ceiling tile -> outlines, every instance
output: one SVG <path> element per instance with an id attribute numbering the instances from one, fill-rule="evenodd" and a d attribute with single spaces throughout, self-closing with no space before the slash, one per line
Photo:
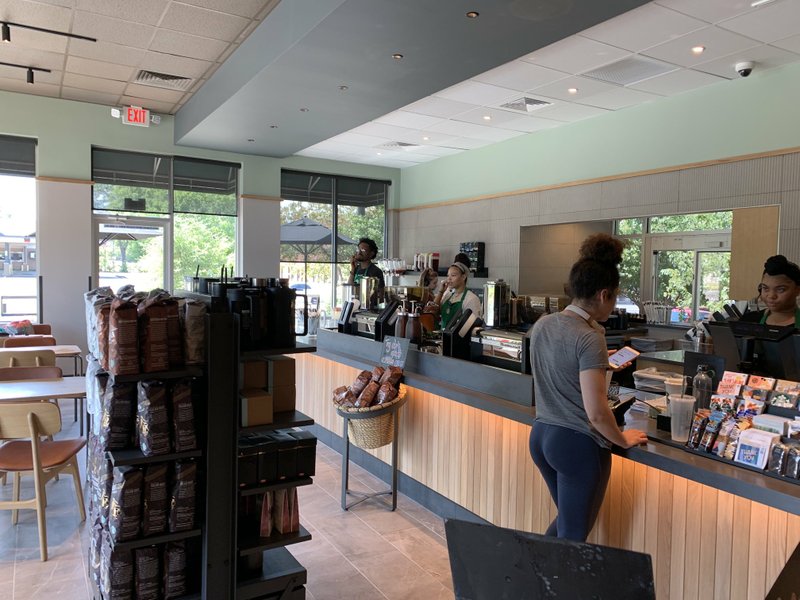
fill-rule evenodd
<path id="1" fill-rule="evenodd" d="M 717 83 L 725 80 L 716 76 L 688 69 L 680 69 L 630 86 L 631 88 L 662 95 L 669 96 L 675 95 L 710 84 Z"/>
<path id="2" fill-rule="evenodd" d="M 124 91 L 126 95 L 131 96 L 164 102 L 169 102 L 174 103 L 180 100 L 184 92 L 165 89 L 139 84 L 132 83 L 127 85 Z"/>
<path id="3" fill-rule="evenodd" d="M 445 99 L 434 96 L 429 96 L 406 106 L 403 110 L 407 111 L 435 117 L 448 118 L 468 111 L 473 109 L 479 105 L 474 104 Z"/>
<path id="4" fill-rule="evenodd" d="M 159 102 L 158 100 L 125 95 L 120 100 L 123 105 L 130 105 L 142 107 L 158 113 L 169 114 L 174 103 L 168 102 Z"/>
<path id="5" fill-rule="evenodd" d="M 437 97 L 473 104 L 482 105 L 486 105 L 497 104 L 512 97 L 520 95 L 517 91 L 506 88 L 482 83 L 475 81 L 465 81 L 433 94 Z"/>
<path id="6" fill-rule="evenodd" d="M 119 95 L 74 88 L 67 87 L 63 87 L 61 94 L 62 98 L 93 103 L 102 105 L 115 106 L 119 104 Z"/>
<path id="7" fill-rule="evenodd" d="M 489 127 L 499 127 L 503 124 L 519 118 L 519 113 L 487 107 L 477 108 L 459 115 L 455 120 L 472 123 Z M 484 119 L 487 115 L 491 119 Z"/>
<path id="8" fill-rule="evenodd" d="M 705 29 L 687 35 L 649 49 L 641 54 L 682 66 L 689 67 L 719 58 L 760 45 L 756 41 L 714 26 L 710 26 Z M 697 46 L 704 46 L 705 50 L 702 54 L 696 55 L 691 52 L 691 48 Z"/>
<path id="9" fill-rule="evenodd" d="M 584 105 L 560 102 L 551 106 L 545 107 L 537 111 L 537 116 L 544 118 L 570 122 L 582 120 L 607 113 L 605 109 Z"/>
<path id="10" fill-rule="evenodd" d="M 271 2 L 263 0 L 180 0 L 181 3 L 214 10 L 221 12 L 252 18 L 256 16 L 257 14 L 265 5 Z"/>
<path id="11" fill-rule="evenodd" d="M 514 120 L 502 122 L 498 126 L 502 128 L 511 129 L 528 133 L 541 130 L 555 127 L 563 124 L 563 122 L 555 120 L 547 119 L 531 116 L 518 116 Z"/>
<path id="12" fill-rule="evenodd" d="M 800 2 L 793 0 L 784 0 L 784 1 L 762 6 L 756 10 L 721 23 L 721 27 L 763 42 L 767 43 L 797 34 L 800 21 Z"/>
<path id="13" fill-rule="evenodd" d="M 171 30 L 158 29 L 149 49 L 153 51 L 215 62 L 228 47 L 228 43 L 218 40 L 196 36 Z"/>
<path id="14" fill-rule="evenodd" d="M 73 56 L 67 56 L 66 70 L 69 72 L 120 81 L 128 81 L 134 73 L 134 69 L 130 66 L 122 65 L 99 61 Z"/>
<path id="15" fill-rule="evenodd" d="M 157 25 L 170 0 L 137 0 L 133 3 L 129 0 L 77 0 L 77 8 L 83 10 L 127 21 L 152 25 Z"/>
<path id="16" fill-rule="evenodd" d="M 751 0 L 656 0 L 655 4 L 662 6 L 705 21 L 709 23 L 716 23 L 720 21 L 755 9 L 750 6 Z"/>
<path id="17" fill-rule="evenodd" d="M 109 79 L 105 79 L 67 72 L 63 78 L 63 86 L 113 94 L 117 96 L 121 95 L 125 89 L 126 83 Z"/>
<path id="18" fill-rule="evenodd" d="M 337 142 L 370 148 L 383 144 L 391 140 L 389 138 L 369 135 L 365 135 L 348 132 L 332 137 L 331 140 Z"/>
<path id="19" fill-rule="evenodd" d="M 147 48 L 155 30 L 149 25 L 134 23 L 83 11 L 75 11 L 72 33 L 96 38 L 100 40 L 137 48 Z"/>
<path id="20" fill-rule="evenodd" d="M 17 28 L 10 25 L 11 43 L 2 45 L 17 48 L 34 49 L 60 53 L 64 53 L 67 47 L 67 38 L 42 32 Z"/>
<path id="21" fill-rule="evenodd" d="M 227 47 L 216 60 L 221 63 L 225 61 L 230 55 L 238 49 L 239 44 L 234 43 L 227 45 Z"/>
<path id="22" fill-rule="evenodd" d="M 241 17 L 217 12 L 183 4 L 171 3 L 161 22 L 162 27 L 195 35 L 229 41 L 233 41 L 245 27 L 249 24 L 248 20 Z"/>
<path id="23" fill-rule="evenodd" d="M 490 145 L 495 142 L 487 140 L 482 140 L 465 137 L 459 137 L 448 141 L 448 147 L 464 150 L 474 149 Z"/>
<path id="24" fill-rule="evenodd" d="M 38 95 L 53 97 L 58 97 L 60 92 L 60 86 L 55 84 L 42 83 L 38 82 L 33 85 L 27 84 L 26 79 L 16 79 L 0 77 L 0 90 Z M 5 74 L 5 70 L 1 73 Z"/>
<path id="25" fill-rule="evenodd" d="M 0 44 L 0 61 L 33 66 L 55 70 L 62 70 L 64 61 L 63 55 L 51 52 L 21 48 L 12 44 Z"/>
<path id="26" fill-rule="evenodd" d="M 528 62 L 517 60 L 498 67 L 472 78 L 473 80 L 514 90 L 522 91 L 545 85 L 568 76 L 568 74 Z"/>
<path id="27" fill-rule="evenodd" d="M 772 42 L 772 45 L 795 53 L 800 55 L 800 33 L 777 41 Z"/>
<path id="28" fill-rule="evenodd" d="M 638 52 L 654 45 L 670 40 L 706 26 L 705 22 L 693 18 L 650 2 L 582 32 L 582 36 L 629 50 L 633 52 Z"/>
<path id="29" fill-rule="evenodd" d="M 69 54 L 76 56 L 103 61 L 107 61 L 109 57 L 113 57 L 115 62 L 119 64 L 131 66 L 138 66 L 144 55 L 144 50 L 136 48 L 100 41 L 94 43 L 82 40 L 70 40 Z"/>
<path id="30" fill-rule="evenodd" d="M 35 84 L 33 85 L 25 83 L 33 90 L 34 85 L 44 84 L 60 85 L 63 72 L 60 70 L 54 70 L 50 73 L 44 72 L 35 72 Z M 16 68 L 0 65 L 0 77 L 11 80 L 17 80 L 26 82 L 27 74 L 27 69 Z M 29 88 L 23 88 L 24 91 Z"/>
<path id="31" fill-rule="evenodd" d="M 695 66 L 694 69 L 717 75 L 730 79 L 738 78 L 735 68 L 736 62 L 749 61 L 754 62 L 756 71 L 765 70 L 800 60 L 800 55 L 768 45 L 762 45 L 753 48 Z"/>
<path id="32" fill-rule="evenodd" d="M 461 121 L 450 120 L 439 123 L 431 127 L 431 131 L 443 133 L 454 136 L 468 137 L 473 139 L 484 140 L 495 142 L 501 141 L 524 134 L 521 132 L 512 130 L 495 128 Z"/>
<path id="33" fill-rule="evenodd" d="M 34 0 L 38 3 L 43 4 L 47 4 L 51 6 L 59 6 L 64 7 L 73 8 L 76 0 Z"/>
<path id="34" fill-rule="evenodd" d="M 376 122 L 383 123 L 416 129 L 428 128 L 432 125 L 441 121 L 441 119 L 436 117 L 410 112 L 399 110 L 375 119 Z"/>
<path id="35" fill-rule="evenodd" d="M 433 156 L 437 157 L 446 156 L 459 153 L 461 152 L 461 149 L 451 147 L 435 146 L 425 146 L 419 151 L 428 156 Z"/>
<path id="36" fill-rule="evenodd" d="M 616 87 L 615 89 L 605 92 L 593 95 L 585 100 L 583 104 L 611 110 L 616 110 L 640 104 L 661 98 L 661 96 L 654 94 L 622 87 Z"/>
<path id="37" fill-rule="evenodd" d="M 392 158 L 381 161 L 375 161 L 375 165 L 396 168 L 404 168 L 418 164 L 417 162 L 412 162 L 405 160 L 396 159 Z M 420 161 L 423 162 L 428 162 L 426 161 Z"/>
<path id="38" fill-rule="evenodd" d="M 261 23 L 257 21 L 253 21 L 248 23 L 244 29 L 240 32 L 235 41 L 237 43 L 241 43 L 245 41 L 249 36 L 258 26 Z"/>
<path id="39" fill-rule="evenodd" d="M 618 60 L 628 56 L 630 52 L 577 35 L 560 41 L 522 57 L 521 60 L 533 63 L 571 74 L 578 74 Z"/>
<path id="40" fill-rule="evenodd" d="M 196 79 L 202 77 L 214 63 L 175 55 L 147 51 L 139 66 L 143 69 L 184 77 Z"/>
<path id="41" fill-rule="evenodd" d="M 530 91 L 537 97 L 541 96 L 558 99 L 567 102 L 580 102 L 584 99 L 598 93 L 614 90 L 617 86 L 590 78 L 577 76 L 573 76 Z M 567 91 L 570 89 L 578 89 L 577 93 L 571 94 Z"/>
<path id="42" fill-rule="evenodd" d="M 422 136 L 420 130 L 396 126 L 383 123 L 371 122 L 351 130 L 352 133 L 387 138 L 393 140 L 409 143 L 420 143 Z"/>
<path id="43" fill-rule="evenodd" d="M 72 13 L 68 8 L 42 4 L 38 2 L 25 0 L 4 0 L 0 5 L 0 17 L 4 20 L 61 31 L 68 32 Z M 12 41 L 16 30 L 12 27 Z"/>

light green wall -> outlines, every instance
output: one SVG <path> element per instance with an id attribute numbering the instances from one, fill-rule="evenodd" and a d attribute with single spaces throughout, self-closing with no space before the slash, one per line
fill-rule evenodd
<path id="1" fill-rule="evenodd" d="M 560 183 L 800 146 L 800 63 L 759 73 L 755 71 L 749 78 L 722 82 L 690 92 L 569 125 L 530 134 L 489 146 L 408 168 L 402 171 L 402 192 L 400 207 L 409 207 L 471 197 L 496 194 Z"/>
<path id="2" fill-rule="evenodd" d="M 242 194 L 279 196 L 281 167 L 318 172 L 389 180 L 393 181 L 391 198 L 399 198 L 399 170 L 395 169 L 300 157 L 282 159 L 207 150 L 173 145 L 173 117 L 164 115 L 160 125 L 143 128 L 123 125 L 121 121 L 110 116 L 110 107 L 98 105 L 17 93 L 0 92 L 0 133 L 38 138 L 37 172 L 39 176 L 87 180 L 91 179 L 91 146 L 223 160 L 242 163 Z"/>

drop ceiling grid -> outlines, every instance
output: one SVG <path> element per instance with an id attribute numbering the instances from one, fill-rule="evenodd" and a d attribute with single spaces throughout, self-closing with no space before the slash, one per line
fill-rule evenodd
<path id="1" fill-rule="evenodd" d="M 97 43 L 65 38 L 12 27 L 12 44 L 0 44 L 0 60 L 52 69 L 53 74 L 36 73 L 36 85 L 19 86 L 18 80 L 24 81 L 24 70 L 18 75 L 9 67 L 0 74 L 0 89 L 111 105 L 136 104 L 164 113 L 174 113 L 200 86 L 278 4 L 278 0 L 144 0 L 133 3 L 116 0 L 76 0 L 67 3 L 32 0 L 10 0 L 0 7 L 0 19 L 98 38 Z M 186 92 L 136 84 L 135 80 L 140 68 L 194 79 L 192 88 Z"/>

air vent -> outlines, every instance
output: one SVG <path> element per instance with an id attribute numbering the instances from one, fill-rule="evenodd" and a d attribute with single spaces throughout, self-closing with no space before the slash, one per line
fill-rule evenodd
<path id="1" fill-rule="evenodd" d="M 190 78 L 144 70 L 140 70 L 137 75 L 135 82 L 150 86 L 185 91 L 188 89 L 193 80 Z"/>
<path id="2" fill-rule="evenodd" d="M 552 104 L 553 103 L 535 98 L 527 97 L 522 97 L 510 102 L 500 105 L 503 108 L 520 112 L 528 113 Z"/>
<path id="3" fill-rule="evenodd" d="M 420 147 L 420 144 L 409 143 L 397 141 L 391 141 L 377 146 L 377 148 L 395 150 L 409 150 L 414 149 Z"/>
<path id="4" fill-rule="evenodd" d="M 632 56 L 589 72 L 583 73 L 584 76 L 609 83 L 626 86 L 679 69 L 674 65 L 640 56 Z"/>

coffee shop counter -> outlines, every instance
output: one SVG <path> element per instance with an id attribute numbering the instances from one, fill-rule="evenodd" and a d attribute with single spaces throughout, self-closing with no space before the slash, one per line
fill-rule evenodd
<path id="1" fill-rule="evenodd" d="M 657 598 L 763 598 L 800 540 L 800 487 L 688 452 L 658 441 L 649 441 L 648 446 L 615 453 L 606 498 L 589 541 L 644 552 L 652 555 Z M 529 457 L 528 440 L 534 415 L 531 377 L 483 365 L 410 350 L 405 375 L 408 402 L 401 411 L 399 450 L 400 490 L 446 516 L 463 516 L 465 510 L 495 525 L 542 533 L 556 515 L 548 490 Z M 298 409 L 315 418 L 320 438 L 340 450 L 342 421 L 331 402 L 332 389 L 352 382 L 360 370 L 376 365 L 383 347 L 374 341 L 327 331 L 319 331 L 316 354 L 297 355 Z M 391 445 L 372 451 L 354 451 L 353 458 L 386 480 L 391 459 Z M 636 424 L 647 428 L 652 440 L 660 435 L 645 416 Z"/>

